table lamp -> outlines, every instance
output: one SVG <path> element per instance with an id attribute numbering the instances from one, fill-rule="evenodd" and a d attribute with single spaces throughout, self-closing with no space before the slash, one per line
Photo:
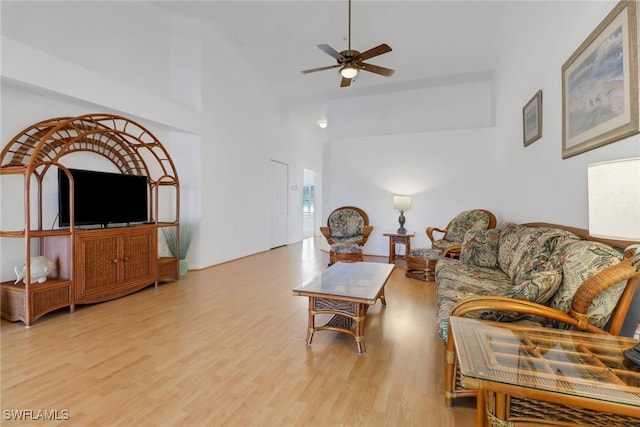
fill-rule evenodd
<path id="1" fill-rule="evenodd" d="M 589 234 L 592 236 L 625 241 L 636 242 L 625 249 L 625 254 L 631 253 L 630 257 L 620 263 L 609 268 L 612 274 L 614 270 L 626 269 L 626 273 L 617 275 L 618 280 L 633 277 L 640 269 L 640 264 L 636 266 L 640 259 L 640 225 L 640 157 L 589 164 L 588 169 L 588 178 Z M 640 367 L 640 344 L 623 351 L 625 358 Z"/>
<path id="2" fill-rule="evenodd" d="M 590 236 L 634 242 L 640 242 L 640 157 L 596 163 L 588 165 L 589 229 Z M 633 263 L 640 261 L 640 245 L 631 245 L 635 252 Z"/>
<path id="3" fill-rule="evenodd" d="M 393 195 L 393 208 L 400 210 L 399 220 L 400 228 L 396 229 L 398 234 L 406 234 L 407 230 L 404 227 L 405 221 L 404 210 L 410 209 L 412 204 L 412 200 L 411 196 L 397 195 Z"/>

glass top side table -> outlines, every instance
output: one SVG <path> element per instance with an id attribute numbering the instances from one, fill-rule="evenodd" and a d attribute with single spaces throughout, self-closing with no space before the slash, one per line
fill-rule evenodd
<path id="1" fill-rule="evenodd" d="M 450 320 L 464 387 L 481 390 L 478 394 L 478 425 L 483 425 L 485 416 L 493 426 L 505 422 L 513 415 L 510 407 L 513 396 L 538 401 L 571 406 L 574 411 L 589 410 L 591 418 L 595 412 L 605 417 L 619 415 L 630 418 L 627 425 L 640 424 L 640 369 L 624 359 L 623 351 L 634 346 L 638 341 L 629 338 L 547 328 L 520 326 L 505 322 L 490 322 L 452 316 Z M 551 407 L 541 403 L 536 409 L 540 418 L 553 419 L 554 413 L 544 413 L 545 408 Z"/>

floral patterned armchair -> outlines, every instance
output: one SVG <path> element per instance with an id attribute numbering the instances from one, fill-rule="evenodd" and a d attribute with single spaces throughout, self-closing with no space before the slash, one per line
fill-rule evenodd
<path id="1" fill-rule="evenodd" d="M 487 230 L 496 228 L 496 218 L 494 214 L 486 210 L 480 209 L 462 211 L 454 219 L 453 218 L 444 230 L 436 227 L 427 227 L 426 232 L 432 244 L 432 248 L 412 248 L 410 252 L 407 256 L 407 265 L 406 276 L 417 280 L 426 281 L 434 280 L 435 267 L 438 260 L 442 257 L 457 258 L 460 256 L 461 246 L 467 231 L 474 230 Z M 434 232 L 444 233 L 441 239 L 437 239 L 434 236 Z"/>
<path id="2" fill-rule="evenodd" d="M 373 230 L 373 226 L 369 225 L 369 220 L 367 214 L 359 208 L 351 206 L 346 206 L 335 209 L 329 216 L 327 222 L 327 226 L 319 228 L 321 232 L 331 246 L 330 253 L 330 265 L 338 261 L 362 261 L 362 247 L 365 243 Z"/>
<path id="3" fill-rule="evenodd" d="M 496 228 L 496 218 L 494 214 L 489 211 L 481 209 L 471 210 L 463 211 L 451 220 L 445 229 L 441 229 L 436 227 L 427 227 L 426 232 L 432 244 L 432 248 L 442 251 L 443 256 L 456 257 L 460 252 L 460 246 L 464 239 L 466 232 L 470 230 L 484 230 Z M 440 240 L 434 236 L 434 232 L 444 233 Z"/>

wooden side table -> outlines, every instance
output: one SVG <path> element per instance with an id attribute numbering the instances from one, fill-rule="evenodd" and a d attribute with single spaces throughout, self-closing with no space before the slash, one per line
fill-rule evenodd
<path id="1" fill-rule="evenodd" d="M 397 234 L 399 233 L 384 233 L 383 235 L 389 237 L 389 252 L 388 263 L 395 264 L 396 260 L 401 260 L 406 261 L 411 249 L 410 244 L 410 240 L 416 233 Z M 404 255 L 400 255 L 396 254 L 396 244 L 401 244 L 405 246 L 405 250 Z"/>

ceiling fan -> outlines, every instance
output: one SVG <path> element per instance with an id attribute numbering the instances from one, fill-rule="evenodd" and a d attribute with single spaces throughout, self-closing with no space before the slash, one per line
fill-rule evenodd
<path id="1" fill-rule="evenodd" d="M 328 66 L 305 70 L 301 72 L 304 74 L 336 68 L 340 68 L 340 73 L 342 77 L 340 87 L 350 86 L 353 78 L 355 78 L 360 70 L 368 71 L 385 76 L 390 76 L 394 73 L 393 69 L 386 68 L 362 62 L 374 57 L 392 51 L 391 47 L 384 43 L 380 45 L 361 53 L 361 52 L 351 49 L 351 0 L 349 0 L 348 48 L 349 49 L 339 52 L 326 44 L 316 45 L 319 49 L 337 60 L 337 64 Z"/>

